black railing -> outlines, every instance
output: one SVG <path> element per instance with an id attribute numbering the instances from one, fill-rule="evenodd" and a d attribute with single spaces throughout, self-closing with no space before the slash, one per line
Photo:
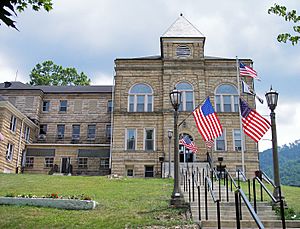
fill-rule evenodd
<path id="1" fill-rule="evenodd" d="M 281 188 L 280 186 L 278 187 L 279 191 L 279 199 L 276 199 L 273 195 L 267 188 L 263 183 L 258 177 L 254 177 L 253 180 L 253 193 L 254 209 L 257 214 L 256 192 L 256 186 L 255 182 L 257 181 L 260 185 L 261 193 L 261 201 L 263 201 L 263 194 L 262 190 L 264 190 L 271 199 L 274 204 L 280 203 L 280 209 L 282 225 L 282 228 L 285 229 L 286 227 L 284 212 L 284 205 L 281 193 Z"/>

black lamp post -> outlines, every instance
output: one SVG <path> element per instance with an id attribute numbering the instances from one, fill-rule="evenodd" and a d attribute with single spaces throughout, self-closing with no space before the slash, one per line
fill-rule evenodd
<path id="1" fill-rule="evenodd" d="M 268 91 L 265 95 L 265 96 L 269 107 L 271 111 L 270 116 L 271 120 L 272 140 L 273 159 L 274 179 L 275 186 L 273 195 L 278 201 L 280 198 L 280 182 L 279 167 L 278 152 L 277 139 L 276 126 L 275 117 L 275 113 L 274 111 L 277 105 L 278 97 L 278 92 L 274 91 L 271 86 L 269 93 Z"/>
<path id="2" fill-rule="evenodd" d="M 179 187 L 180 183 L 179 171 L 180 171 L 179 165 L 178 142 L 178 111 L 181 101 L 181 92 L 175 88 L 169 93 L 171 103 L 174 109 L 174 187 L 173 192 L 171 198 L 171 205 L 175 206 L 176 207 L 181 207 L 183 203 L 183 196 L 181 192 Z"/>
<path id="3" fill-rule="evenodd" d="M 168 178 L 170 178 L 171 174 L 171 140 L 173 133 L 173 131 L 172 130 L 168 130 L 168 140 L 169 138 L 168 147 L 168 153 L 169 167 L 168 174 Z"/>

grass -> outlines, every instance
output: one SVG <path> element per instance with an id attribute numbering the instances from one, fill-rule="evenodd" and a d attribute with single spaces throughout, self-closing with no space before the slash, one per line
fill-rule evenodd
<path id="1" fill-rule="evenodd" d="M 170 179 L 109 179 L 105 177 L 56 176 L 40 175 L 24 175 L 0 174 L 0 197 L 12 193 L 16 195 L 31 194 L 39 196 L 43 196 L 47 194 L 56 193 L 64 196 L 85 194 L 100 203 L 95 210 L 86 211 L 64 210 L 48 208 L 24 206 L 0 206 L 0 228 L 127 228 L 133 228 L 154 225 L 169 226 L 187 224 L 192 223 L 185 219 L 183 210 L 173 209 L 169 207 L 169 202 L 174 182 Z"/>

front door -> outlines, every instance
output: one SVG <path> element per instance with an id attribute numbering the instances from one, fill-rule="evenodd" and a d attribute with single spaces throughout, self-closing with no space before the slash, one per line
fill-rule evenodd
<path id="1" fill-rule="evenodd" d="M 68 157 L 63 157 L 61 160 L 61 173 L 64 173 L 65 174 L 69 172 L 69 170 L 70 158 Z"/>

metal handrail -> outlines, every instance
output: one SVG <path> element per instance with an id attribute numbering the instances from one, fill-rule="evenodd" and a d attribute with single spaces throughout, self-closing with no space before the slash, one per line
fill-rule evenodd
<path id="1" fill-rule="evenodd" d="M 257 225 L 259 229 L 264 229 L 264 226 L 259 218 L 251 204 L 245 194 L 242 189 L 239 189 L 235 191 L 236 196 L 238 193 L 239 195 L 243 200 L 249 211 L 252 217 Z M 237 203 L 241 199 L 238 197 L 234 199 L 236 199 L 236 211 L 239 213 L 242 213 L 240 212 L 239 211 L 239 203 Z M 238 225 L 240 226 L 240 214 L 238 214 L 237 221 L 238 221 L 237 224 Z M 241 227 L 236 227 L 239 228 Z"/>
<path id="2" fill-rule="evenodd" d="M 238 180 L 239 178 L 239 174 L 241 174 L 244 180 L 242 181 L 246 181 L 247 179 L 244 173 L 244 172 L 239 169 L 238 170 Z"/>
<path id="3" fill-rule="evenodd" d="M 274 203 L 277 203 L 281 200 L 276 200 L 276 197 L 275 199 L 272 193 L 271 193 L 263 183 L 258 177 L 254 177 L 253 180 L 257 180 L 260 184 L 261 186 L 266 192 L 272 200 Z"/>
<path id="4" fill-rule="evenodd" d="M 276 187 L 276 185 L 275 185 L 273 180 L 267 176 L 267 174 L 265 172 L 261 171 L 262 175 L 263 175 L 262 178 L 264 178 L 265 181 L 267 181 L 267 183 L 271 184 L 275 189 Z"/>
<path id="5" fill-rule="evenodd" d="M 225 167 L 225 171 L 226 173 L 229 177 L 231 181 L 234 185 L 237 190 L 239 187 L 236 183 L 235 181 L 230 174 L 226 168 Z"/>
<path id="6" fill-rule="evenodd" d="M 205 177 L 205 179 L 207 182 L 209 189 L 210 192 L 213 200 L 214 202 L 215 204 L 216 202 L 218 199 L 217 200 L 213 192 L 212 185 L 211 181 L 209 177 Z"/>

